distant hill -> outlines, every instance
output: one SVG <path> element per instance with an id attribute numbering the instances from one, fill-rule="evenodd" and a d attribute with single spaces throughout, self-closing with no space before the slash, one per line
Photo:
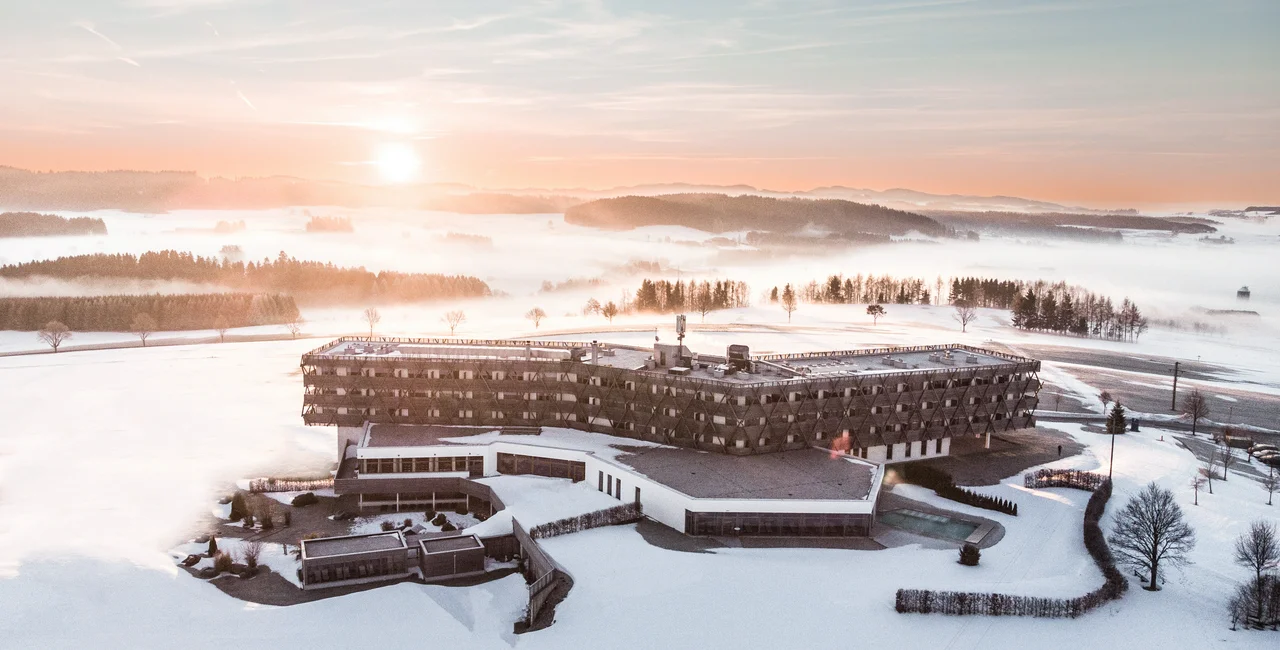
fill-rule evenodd
<path id="1" fill-rule="evenodd" d="M 179 171 L 37 172 L 0 166 L 0 209 L 23 210 L 82 210 L 115 209 L 143 213 L 187 209 L 264 209 L 297 206 L 329 206 L 350 207 L 393 206 L 468 213 L 495 214 L 527 214 L 560 213 L 566 207 L 582 200 L 575 197 L 475 192 L 470 188 L 453 184 L 428 184 L 408 186 L 378 187 L 284 177 L 244 178 L 236 179 L 199 177 L 196 173 Z"/>
<path id="2" fill-rule="evenodd" d="M 661 225 L 683 226 L 714 233 L 734 231 L 796 232 L 808 228 L 845 235 L 858 233 L 880 235 L 905 235 L 913 231 L 928 235 L 944 235 L 948 230 L 937 221 L 919 214 L 836 199 L 775 198 L 750 195 L 732 196 L 699 193 L 656 196 L 629 196 L 592 201 L 565 210 L 565 221 L 570 224 L 615 230 L 626 230 L 644 226 Z"/>
<path id="3" fill-rule="evenodd" d="M 1016 212 L 970 212 L 954 211 L 924 211 L 930 216 L 955 229 L 970 229 L 982 231 L 1003 231 L 1013 233 L 1023 231 L 1027 234 L 1049 234 L 1050 230 L 1056 230 L 1055 236 L 1064 236 L 1064 227 L 1076 230 L 1082 227 L 1121 230 L 1146 230 L 1176 233 L 1208 233 L 1217 232 L 1211 222 L 1203 219 L 1171 218 L 1152 217 L 1129 214 L 1034 213 Z"/>
<path id="4" fill-rule="evenodd" d="M 66 218 L 56 215 L 27 212 L 0 212 L 0 237 L 22 237 L 108 234 L 105 224 L 101 219 L 84 217 Z"/>

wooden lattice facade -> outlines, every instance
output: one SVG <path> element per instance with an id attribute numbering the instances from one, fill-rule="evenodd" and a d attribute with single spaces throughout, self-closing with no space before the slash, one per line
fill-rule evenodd
<path id="1" fill-rule="evenodd" d="M 857 352 L 868 355 L 963 349 L 997 359 L 998 363 L 840 375 L 749 381 L 669 374 L 662 369 L 629 369 L 594 363 L 586 359 L 494 358 L 398 355 L 344 355 L 330 352 L 342 343 L 459 346 L 486 346 L 582 349 L 590 344 L 537 341 L 467 341 L 456 339 L 343 338 L 302 356 L 305 396 L 302 416 L 307 424 L 358 427 L 365 423 L 565 427 L 686 447 L 744 455 L 820 445 L 864 452 L 868 448 L 918 443 L 1033 426 L 1039 388 L 1039 361 L 960 345 L 902 348 Z M 772 355 L 752 358 L 768 364 L 840 352 L 804 355 Z"/>

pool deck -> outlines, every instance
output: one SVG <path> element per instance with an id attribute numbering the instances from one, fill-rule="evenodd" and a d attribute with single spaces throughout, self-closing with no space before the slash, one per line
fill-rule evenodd
<path id="1" fill-rule="evenodd" d="M 891 486 L 885 486 L 881 493 L 877 510 L 881 513 L 904 509 L 945 516 L 949 518 L 979 526 L 962 541 L 893 527 L 878 520 L 872 534 L 874 540 L 887 547 L 901 546 L 926 540 L 930 541 L 926 546 L 945 548 L 957 548 L 964 543 L 971 543 L 981 548 L 989 548 L 1003 539 L 1005 532 L 1004 526 L 994 520 L 972 515 L 959 513 L 934 506 L 893 493 Z"/>

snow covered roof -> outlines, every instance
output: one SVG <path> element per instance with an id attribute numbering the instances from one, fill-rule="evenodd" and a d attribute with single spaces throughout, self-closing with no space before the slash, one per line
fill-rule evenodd
<path id="1" fill-rule="evenodd" d="M 302 540 L 303 558 L 309 559 L 378 551 L 408 548 L 400 532 L 395 531 L 366 534 Z"/>

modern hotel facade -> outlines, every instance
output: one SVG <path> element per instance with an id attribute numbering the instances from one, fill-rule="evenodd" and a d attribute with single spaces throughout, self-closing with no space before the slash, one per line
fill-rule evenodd
<path id="1" fill-rule="evenodd" d="M 725 355 L 694 354 L 682 345 L 631 346 L 543 341 L 359 338 L 339 338 L 302 356 L 304 387 L 303 419 L 308 424 L 339 426 L 339 447 L 354 443 L 365 423 L 571 428 L 702 450 L 744 455 L 819 447 L 834 448 L 880 464 L 948 454 L 951 439 L 1034 426 L 1040 361 L 961 345 L 932 346 L 792 354 L 750 355 L 745 346 L 730 346 Z"/>

